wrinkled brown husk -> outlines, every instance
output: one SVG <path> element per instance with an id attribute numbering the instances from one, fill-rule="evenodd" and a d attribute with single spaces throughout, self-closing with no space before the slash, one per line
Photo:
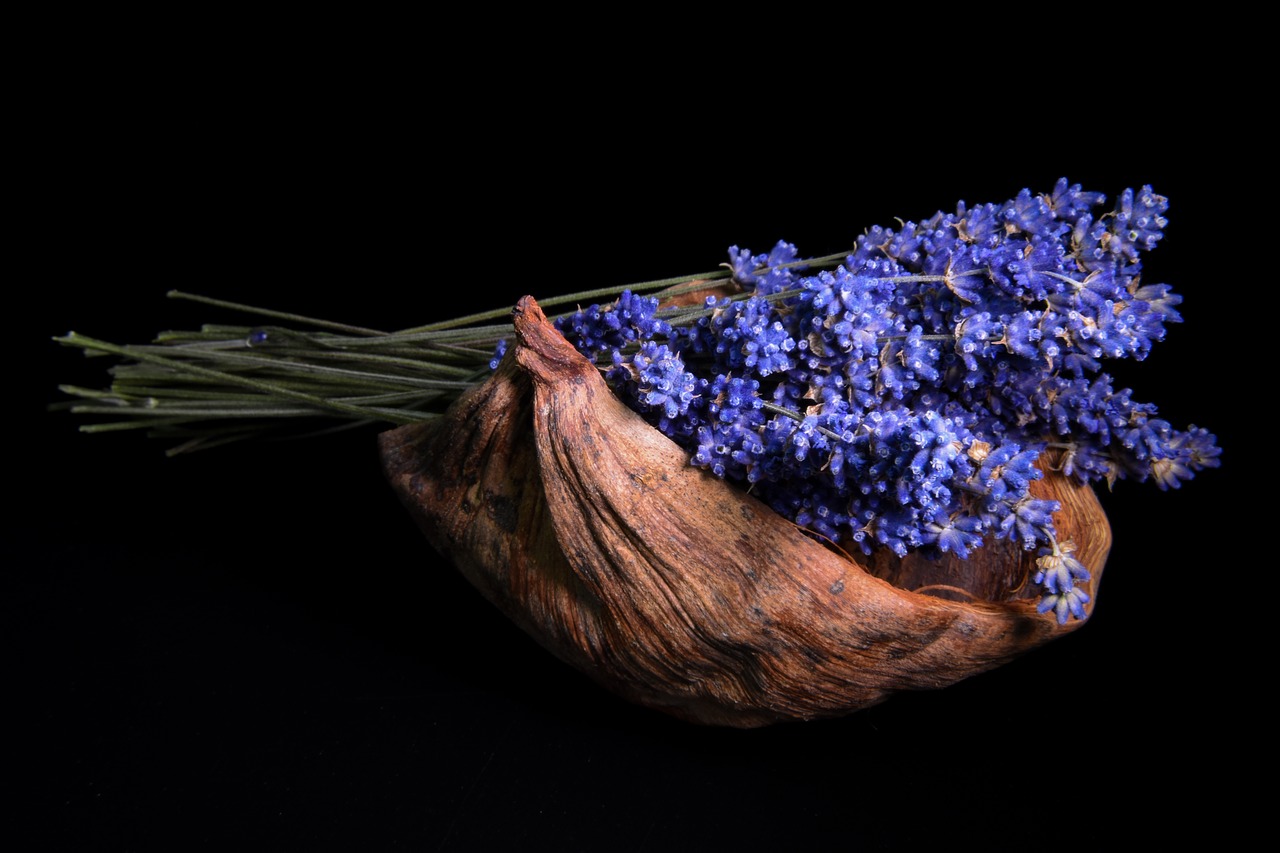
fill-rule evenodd
<path id="1" fill-rule="evenodd" d="M 525 296 L 513 312 L 517 341 L 491 379 L 466 394 L 440 420 L 395 429 L 380 436 L 385 475 L 428 538 L 494 604 L 554 654 L 629 700 L 691 721 L 748 728 L 780 721 L 839 716 L 878 703 L 896 691 L 939 688 L 999 665 L 1083 624 L 1037 613 L 1028 578 L 1034 571 L 1034 554 L 991 542 L 968 560 L 848 556 L 822 544 L 741 490 L 689 464 L 687 454 L 612 395 L 596 369 L 553 328 L 532 298 Z M 1035 485 L 1036 494 L 1064 503 L 1055 519 L 1061 540 L 1074 539 L 1077 557 L 1093 572 L 1093 595 L 1111 544 L 1110 528 L 1092 490 L 1052 474 Z"/>

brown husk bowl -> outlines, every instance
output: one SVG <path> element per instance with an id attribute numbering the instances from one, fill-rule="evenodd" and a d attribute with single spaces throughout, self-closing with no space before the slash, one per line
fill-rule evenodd
<path id="1" fill-rule="evenodd" d="M 440 419 L 394 429 L 379 436 L 385 475 L 428 539 L 483 595 L 551 652 L 627 700 L 694 722 L 748 728 L 784 721 L 839 717 L 880 702 L 899 691 L 941 688 L 993 668 L 1084 625 L 1085 619 L 1062 623 L 1036 610 L 1035 554 L 1006 541 L 987 543 L 968 559 L 850 555 L 796 526 L 741 489 L 691 465 L 685 452 L 615 397 L 599 373 L 550 323 L 534 300 L 526 295 L 512 312 L 517 340 L 491 378 L 464 395 Z M 1055 519 L 1059 541 L 1073 540 L 1077 558 L 1092 572 L 1088 617 L 1111 544 L 1110 525 L 1091 488 L 1052 471 L 1032 486 L 1036 496 L 1062 502 Z"/>

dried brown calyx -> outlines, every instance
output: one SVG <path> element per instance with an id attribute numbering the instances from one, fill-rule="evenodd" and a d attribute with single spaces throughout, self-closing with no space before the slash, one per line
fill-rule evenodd
<path id="1" fill-rule="evenodd" d="M 987 670 L 1080 627 L 1082 620 L 1060 625 L 1051 614 L 1039 614 L 1027 580 L 1036 567 L 1033 553 L 991 542 L 968 559 L 855 558 L 826 546 L 740 489 L 688 464 L 688 455 L 613 396 L 596 369 L 554 328 L 531 297 L 524 297 L 513 311 L 516 342 L 492 377 L 460 398 L 442 419 L 387 431 L 379 438 L 385 474 L 428 538 L 494 604 L 553 653 L 626 699 L 691 721 L 747 728 L 783 721 L 841 716 L 881 701 L 897 691 L 939 688 Z M 1094 593 L 1111 544 L 1109 524 L 1091 489 L 1052 474 L 1035 484 L 1036 495 L 1060 500 L 1064 509 L 1054 518 L 1060 538 L 1074 540 L 1077 558 L 1094 574 L 1088 592 Z"/>

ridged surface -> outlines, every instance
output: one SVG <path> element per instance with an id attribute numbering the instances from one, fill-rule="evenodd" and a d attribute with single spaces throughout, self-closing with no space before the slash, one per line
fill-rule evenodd
<path id="1" fill-rule="evenodd" d="M 1025 587 L 1035 556 L 1010 547 L 987 545 L 969 560 L 881 559 L 860 562 L 817 541 L 742 491 L 688 464 L 687 454 L 614 397 L 598 373 L 551 325 L 531 297 L 522 299 L 513 315 L 518 340 L 492 378 L 466 395 L 440 420 L 391 430 L 380 437 L 385 474 L 427 537 L 486 597 L 548 649 L 627 699 L 695 722 L 742 727 L 843 715 L 881 701 L 896 691 L 939 688 L 998 665 L 1081 626 L 1038 613 Z M 1056 521 L 1061 539 L 1073 538 L 1079 559 L 1094 573 L 1094 592 L 1110 547 L 1110 528 L 1092 491 L 1052 474 L 1035 485 L 1037 494 L 1064 502 Z"/>

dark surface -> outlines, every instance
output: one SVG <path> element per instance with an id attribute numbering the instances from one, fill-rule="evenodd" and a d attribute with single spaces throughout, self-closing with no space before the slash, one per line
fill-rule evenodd
<path id="1" fill-rule="evenodd" d="M 1000 155 L 878 138 L 856 153 L 842 132 L 759 144 L 759 137 L 649 141 L 641 155 L 593 121 L 594 136 L 558 136 L 536 151 L 492 125 L 453 127 L 429 157 L 424 133 L 387 103 L 338 98 L 250 112 L 216 104 L 211 89 L 173 113 L 159 139 L 146 102 L 110 113 L 113 141 L 65 163 L 45 219 L 56 229 L 34 281 L 35 315 L 22 311 L 20 398 L 10 403 L 9 457 L 17 462 L 4 538 L 6 646 L 17 669 L 8 700 L 18 708 L 18 815 L 48 850 L 230 849 L 616 850 L 910 849 L 944 843 L 1025 850 L 1230 836 L 1239 826 L 1226 802 L 1244 725 L 1241 686 L 1227 673 L 1247 650 L 1233 618 L 1254 581 L 1234 579 L 1252 550 L 1223 545 L 1253 453 L 1244 444 L 1239 392 L 1222 381 L 1242 307 L 1226 295 L 1221 257 L 1207 248 L 1240 187 L 1157 152 L 1182 145 L 1177 124 L 1121 150 Z M 1126 482 L 1104 498 L 1116 536 L 1094 619 L 1082 630 L 999 670 L 936 693 L 907 695 L 841 720 L 744 732 L 692 727 L 619 702 L 545 654 L 482 601 L 422 539 L 380 476 L 373 432 L 170 459 L 140 435 L 81 435 L 69 415 L 44 413 L 60 382 L 101 384 L 101 366 L 48 341 L 67 330 L 123 342 L 226 317 L 164 298 L 170 287 L 378 327 L 402 327 L 537 296 L 715 268 L 733 242 L 761 251 L 783 237 L 810 255 L 841 249 L 865 226 L 1049 188 L 1060 175 L 1111 196 L 1148 182 L 1171 200 L 1166 240 L 1147 260 L 1148 280 L 1174 284 L 1186 318 L 1146 362 L 1116 372 L 1176 425 L 1201 424 L 1218 433 L 1225 464 L 1174 493 Z"/>

